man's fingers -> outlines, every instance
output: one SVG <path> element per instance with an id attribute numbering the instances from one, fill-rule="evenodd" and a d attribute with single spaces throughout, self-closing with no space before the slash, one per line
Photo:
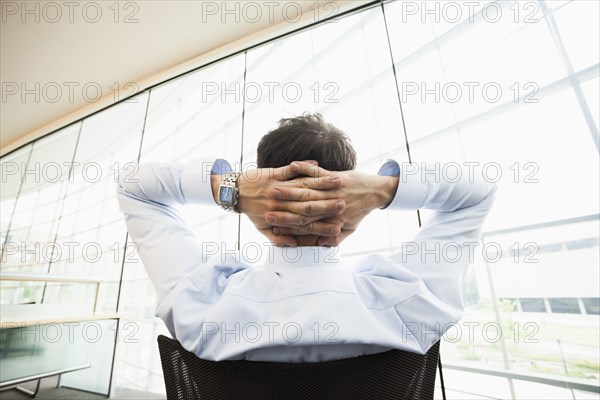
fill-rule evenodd
<path id="1" fill-rule="evenodd" d="M 282 235 L 296 236 L 301 235 L 318 235 L 322 237 L 337 236 L 340 234 L 341 230 L 339 226 L 334 224 L 327 223 L 319 221 L 317 221 L 303 227 L 273 227 L 273 231 L 275 234 Z"/>
<path id="2" fill-rule="evenodd" d="M 277 246 L 296 247 L 297 245 L 297 240 L 292 235 L 286 234 L 278 234 L 274 232 L 272 227 L 258 230 L 269 239 L 273 244 Z"/>
<path id="3" fill-rule="evenodd" d="M 353 230 L 342 230 L 340 234 L 335 236 L 329 236 L 323 235 L 318 239 L 317 244 L 320 246 L 328 246 L 333 247 L 337 246 L 347 237 L 355 231 Z"/>
<path id="4" fill-rule="evenodd" d="M 273 176 L 272 177 L 274 180 L 281 181 L 289 180 L 294 178 L 301 174 L 300 167 L 296 164 L 292 164 L 278 168 L 274 168 L 272 172 Z"/>
<path id="5" fill-rule="evenodd" d="M 315 178 L 311 177 L 298 178 L 287 182 L 286 184 L 291 186 L 295 186 L 301 188 L 305 188 L 317 190 L 326 190 L 339 188 L 343 186 L 343 181 L 341 177 L 334 175 L 327 175 L 327 176 Z"/>
<path id="6" fill-rule="evenodd" d="M 309 162 L 301 161 L 295 161 L 290 164 L 290 167 L 293 167 L 299 171 L 299 174 L 306 175 L 312 177 L 324 177 L 328 176 L 332 177 L 335 173 L 335 171 L 333 172 L 320 167 Z"/>
<path id="7" fill-rule="evenodd" d="M 265 219 L 267 223 L 273 226 L 280 226 L 284 227 L 297 226 L 303 226 L 308 225 L 320 219 L 320 217 L 310 216 L 306 216 L 285 211 L 274 211 L 266 214 Z"/>
<path id="8" fill-rule="evenodd" d="M 334 199 L 341 197 L 341 193 L 335 189 L 317 190 L 308 188 L 281 186 L 269 189 L 268 194 L 270 198 L 285 201 L 310 201 Z"/>
<path id="9" fill-rule="evenodd" d="M 318 162 L 314 160 L 307 160 L 305 161 L 294 161 L 289 165 L 277 168 L 273 168 L 271 173 L 274 180 L 283 181 L 292 179 L 300 175 L 304 175 L 315 178 L 322 177 L 329 177 L 330 181 L 336 174 L 335 171 L 332 172 L 318 166 Z"/>
<path id="10" fill-rule="evenodd" d="M 305 162 L 318 166 L 318 161 L 314 160 L 302 160 Z"/>
<path id="11" fill-rule="evenodd" d="M 277 234 L 288 235 L 306 235 L 310 234 L 323 236 L 338 235 L 341 229 L 340 226 L 332 223 L 319 221 L 319 217 L 309 217 L 287 212 L 273 212 L 266 215 L 267 224 L 268 223 L 276 227 L 287 228 L 290 230 L 276 230 Z"/>
<path id="12" fill-rule="evenodd" d="M 286 201 L 279 204 L 281 211 L 285 211 L 309 217 L 318 217 L 320 218 L 338 215 L 344 211 L 346 204 L 344 200 L 338 199 L 334 199 L 332 200 L 304 201 Z"/>

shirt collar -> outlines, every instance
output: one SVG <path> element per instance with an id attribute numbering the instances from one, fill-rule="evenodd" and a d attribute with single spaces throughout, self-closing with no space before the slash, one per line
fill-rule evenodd
<path id="1" fill-rule="evenodd" d="M 283 247 L 271 246 L 271 250 L 265 262 L 265 268 L 295 268 L 299 267 L 336 266 L 340 266 L 339 247 L 308 246 L 290 247 Z"/>

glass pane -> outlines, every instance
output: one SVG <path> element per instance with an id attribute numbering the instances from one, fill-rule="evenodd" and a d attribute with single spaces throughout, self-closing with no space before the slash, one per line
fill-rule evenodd
<path id="1" fill-rule="evenodd" d="M 30 144 L 20 149 L 15 151 L 4 157 L 0 160 L 0 168 L 2 172 L 2 190 L 0 196 L 1 201 L 0 206 L 0 240 L 2 240 L 2 266 L 9 261 L 4 256 L 5 249 L 4 246 L 6 242 L 10 241 L 7 236 L 13 213 L 22 182 L 22 173 L 25 169 L 31 152 L 32 145 Z M 12 243 L 6 251 L 12 255 L 18 251 L 16 243 Z"/>
<path id="2" fill-rule="evenodd" d="M 97 311 L 116 311 L 117 291 L 120 275 L 126 231 L 121 214 L 118 209 L 115 192 L 118 171 L 128 163 L 137 161 L 140 148 L 142 130 L 147 102 L 147 93 L 143 93 L 125 102 L 121 103 L 84 120 L 74 160 L 74 166 L 64 202 L 62 215 L 58 228 L 56 244 L 61 253 L 50 265 L 51 274 L 80 275 L 106 280 L 101 286 L 96 307 Z M 80 286 L 68 292 L 60 289 L 48 290 L 45 296 L 45 302 L 71 302 L 76 298 L 93 305 L 96 293 L 94 287 Z"/>
<path id="3" fill-rule="evenodd" d="M 408 139 L 412 141 L 434 133 L 503 104 L 525 100 L 520 97 L 529 95 L 526 101 L 532 101 L 539 88 L 562 77 L 563 69 L 547 28 L 544 23 L 525 23 L 523 18 L 518 24 L 514 22 L 514 12 L 505 8 L 498 20 L 490 16 L 482 18 L 481 11 L 487 7 L 484 3 L 470 11 L 464 6 L 461 12 L 464 17 L 460 22 L 451 23 L 445 6 L 437 4 L 438 12 L 427 14 L 425 2 L 417 5 L 417 10 L 409 12 L 404 2 L 394 2 L 385 6 L 389 21 L 408 21 L 408 24 L 391 24 L 390 34 L 407 128 Z M 416 51 L 405 50 L 416 33 L 429 40 Z M 416 19 L 423 25 L 417 30 L 413 27 L 417 24 Z M 519 60 L 519 62 L 505 62 L 509 59 Z M 519 4 L 514 2 L 513 7 L 520 8 Z"/>
<path id="4" fill-rule="evenodd" d="M 3 271 L 45 273 L 53 256 L 53 242 L 56 236 L 58 223 L 63 205 L 64 197 L 79 131 L 80 124 L 74 124 L 51 135 L 38 140 L 34 144 L 27 164 L 20 164 L 27 169 L 22 170 L 22 183 L 18 201 L 15 207 L 11 223 L 8 242 L 17 246 L 19 251 L 3 261 Z M 13 300 L 18 303 L 22 300 L 17 297 Z M 40 297 L 34 301 L 41 301 Z"/>
<path id="5" fill-rule="evenodd" d="M 57 322 L 25 326 L 7 322 L 3 323 L 0 357 L 2 364 L 0 371 L 0 381 L 6 381 L 54 371 L 66 368 L 82 367 L 80 369 L 61 376 L 61 384 L 68 387 L 74 387 L 108 395 L 110 380 L 112 360 L 112 349 L 114 345 L 117 320 L 88 320 L 76 322 Z"/>
<path id="6" fill-rule="evenodd" d="M 499 323 L 502 329 L 502 340 L 507 355 L 504 359 L 502 348 L 484 340 L 466 347 L 465 350 L 486 353 L 487 362 L 493 359 L 501 369 L 505 361 L 509 360 L 510 370 L 526 373 L 542 373 L 556 377 L 566 376 L 592 379 L 584 366 L 593 364 L 598 350 L 598 319 L 592 315 L 582 315 L 580 299 L 598 297 L 600 276 L 597 267 L 600 262 L 597 240 L 599 226 L 597 218 L 587 217 L 577 219 L 549 222 L 547 226 L 515 227 L 498 234 L 487 234 L 484 239 L 489 251 L 482 251 L 484 262 L 474 263 L 478 301 L 468 308 L 468 314 L 479 323 Z M 493 311 L 494 307 L 490 279 L 495 293 L 499 299 L 497 303 L 500 322 L 495 319 Z M 518 298 L 517 308 L 511 303 L 510 298 Z M 544 349 L 553 349 L 551 353 Z"/>
<path id="7" fill-rule="evenodd" d="M 600 59 L 600 25 L 598 22 L 598 15 L 600 15 L 600 3 L 596 1 L 576 0 L 568 3 L 556 10 L 554 14 L 559 33 L 573 68 L 576 72 L 597 64 Z"/>
<path id="8" fill-rule="evenodd" d="M 578 302 L 576 298 L 551 298 L 547 301 L 549 301 L 551 312 L 557 313 L 581 314 Z"/>
<path id="9" fill-rule="evenodd" d="M 521 307 L 523 312 L 547 312 L 543 298 L 520 298 Z"/>
<path id="10" fill-rule="evenodd" d="M 234 161 L 240 157 L 241 135 L 242 92 L 244 56 L 240 55 L 224 61 L 216 65 L 204 68 L 154 88 L 151 93 L 141 158 L 143 162 L 158 161 L 170 162 L 174 160 L 184 163 L 199 157 L 219 157 Z"/>
<path id="11" fill-rule="evenodd" d="M 516 108 L 509 113 L 498 114 L 456 131 L 424 141 L 418 141 L 410 146 L 414 160 L 433 161 L 440 154 L 442 159 L 455 161 L 464 166 L 466 162 L 472 162 L 474 174 L 485 175 L 487 179 L 497 181 L 499 188 L 495 205 L 486 223 L 490 230 L 598 213 L 600 176 L 597 155 L 582 113 L 572 90 L 567 88 L 564 92 L 543 98 L 539 103 Z M 566 141 L 563 132 L 570 132 Z M 560 163 L 556 158 L 560 154 Z"/>
<path id="12" fill-rule="evenodd" d="M 224 61 L 216 65 L 201 69 L 153 89 L 151 93 L 141 158 L 141 162 L 171 162 L 186 163 L 197 158 L 208 158 L 211 162 L 218 158 L 227 159 L 235 169 L 240 160 L 242 131 L 242 101 L 244 56 L 240 55 Z M 208 221 L 225 215 L 221 209 L 212 205 L 191 205 L 180 209 L 195 234 L 201 237 L 210 232 L 204 225 Z M 233 243 L 237 230 L 237 222 L 230 218 L 224 220 L 228 232 L 233 233 L 228 239 Z"/>
<path id="13" fill-rule="evenodd" d="M 600 315 L 600 298 L 583 298 L 582 300 L 585 307 L 586 313 L 592 315 Z"/>

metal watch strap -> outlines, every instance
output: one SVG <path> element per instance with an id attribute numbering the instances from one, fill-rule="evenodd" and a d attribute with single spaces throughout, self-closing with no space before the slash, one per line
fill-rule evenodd
<path id="1" fill-rule="evenodd" d="M 239 198 L 238 186 L 237 181 L 240 174 L 242 173 L 236 172 L 232 173 L 225 173 L 222 180 L 222 184 L 235 187 L 234 196 L 232 199 L 232 205 L 231 207 L 227 205 L 221 204 L 221 207 L 226 210 L 238 213 L 241 213 L 237 207 L 237 205 Z"/>

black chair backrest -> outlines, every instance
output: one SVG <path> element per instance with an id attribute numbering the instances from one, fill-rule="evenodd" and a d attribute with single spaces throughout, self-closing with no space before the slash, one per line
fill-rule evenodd
<path id="1" fill-rule="evenodd" d="M 158 341 L 168 400 L 217 399 L 275 399 L 279 400 L 300 399 L 433 399 L 436 371 L 439 353 L 439 341 L 424 355 L 397 350 L 353 358 L 315 363 L 285 363 L 236 360 L 232 361 L 210 361 L 201 359 L 184 349 L 179 342 L 160 334 Z"/>

